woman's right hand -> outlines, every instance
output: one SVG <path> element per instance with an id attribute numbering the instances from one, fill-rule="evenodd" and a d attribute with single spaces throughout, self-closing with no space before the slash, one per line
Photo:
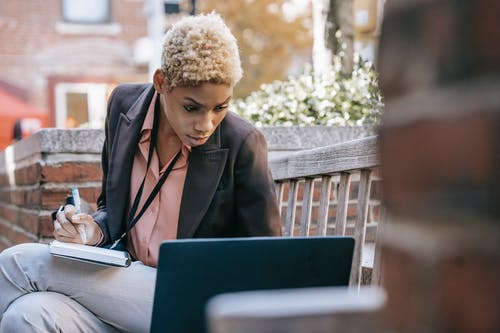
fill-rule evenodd
<path id="1" fill-rule="evenodd" d="M 56 219 L 54 222 L 54 235 L 55 239 L 62 242 L 66 242 L 90 245 L 97 245 L 102 240 L 103 236 L 102 232 L 98 224 L 93 219 L 91 215 L 83 213 L 77 213 L 76 208 L 72 205 L 67 205 L 56 213 Z"/>

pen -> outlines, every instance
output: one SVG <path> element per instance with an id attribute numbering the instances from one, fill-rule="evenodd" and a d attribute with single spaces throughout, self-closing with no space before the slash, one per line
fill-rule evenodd
<path id="1" fill-rule="evenodd" d="M 77 214 L 81 213 L 81 201 L 78 188 L 73 187 L 72 190 L 72 194 L 74 201 L 75 206 Z M 84 225 L 78 223 L 77 228 L 79 233 L 83 244 L 86 244 L 87 240 L 85 229 Z"/>
<path id="2" fill-rule="evenodd" d="M 81 201 L 78 188 L 73 187 L 72 190 L 72 194 L 74 202 L 75 207 L 77 211 L 77 213 L 81 213 Z"/>

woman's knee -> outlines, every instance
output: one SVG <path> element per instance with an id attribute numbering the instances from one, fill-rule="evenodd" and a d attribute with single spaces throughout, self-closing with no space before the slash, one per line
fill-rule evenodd
<path id="1" fill-rule="evenodd" d="M 19 262 L 20 260 L 29 259 L 33 260 L 38 261 L 38 258 L 46 256 L 48 252 L 47 245 L 38 243 L 22 243 L 24 244 L 19 244 L 6 249 L 0 253 L 0 266 L 4 264 L 12 262 L 12 260 Z"/>
<path id="2" fill-rule="evenodd" d="M 49 307 L 54 306 L 53 309 L 57 309 L 54 299 L 56 300 L 55 293 L 47 292 L 37 292 L 27 294 L 18 298 L 13 302 L 10 305 L 4 313 L 1 321 L 0 322 L 0 333 L 7 332 L 37 332 L 43 329 L 53 328 L 52 322 L 54 324 L 50 311 L 46 311 Z"/>
<path id="3" fill-rule="evenodd" d="M 47 248 L 47 244 L 35 243 L 20 243 L 22 244 L 15 245 L 6 249 L 1 252 L 0 253 L 0 258 L 3 257 L 10 257 L 14 255 L 27 255 L 31 256 L 41 254 L 39 253 L 45 252 Z"/>
<path id="4" fill-rule="evenodd" d="M 87 332 L 117 332 L 114 328 L 103 322 L 81 305 L 69 297 L 60 293 L 47 291 L 43 292 L 33 292 L 20 297 L 11 303 L 0 322 L 0 333 L 9 332 L 76 332 L 80 331 Z"/>

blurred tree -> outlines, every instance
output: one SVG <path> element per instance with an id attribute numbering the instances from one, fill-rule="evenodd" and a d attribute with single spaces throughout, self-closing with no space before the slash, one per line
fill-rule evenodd
<path id="1" fill-rule="evenodd" d="M 200 13 L 206 13 L 213 10 L 219 13 L 227 23 L 238 40 L 245 75 L 235 90 L 235 97 L 243 97 L 258 89 L 262 83 L 267 83 L 277 80 L 282 80 L 287 78 L 293 66 L 297 66 L 294 74 L 301 71 L 303 63 L 311 61 L 312 36 L 312 18 L 310 1 L 284 0 L 233 0 L 229 1 L 209 0 L 196 0 L 196 11 Z"/>
<path id="2" fill-rule="evenodd" d="M 313 0 L 314 39 L 313 64 L 316 73 L 328 72 L 333 64 L 332 60 L 334 55 L 342 51 L 347 56 L 342 56 L 343 66 L 343 71 L 350 73 L 353 68 L 353 43 L 352 20 L 352 6 L 353 0 Z M 336 35 L 337 31 L 340 31 L 342 36 L 341 41 L 344 45 L 339 44 L 340 40 Z"/>

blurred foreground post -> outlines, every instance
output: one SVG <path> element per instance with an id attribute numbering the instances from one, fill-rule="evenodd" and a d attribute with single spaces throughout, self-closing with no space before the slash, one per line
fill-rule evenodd
<path id="1" fill-rule="evenodd" d="M 264 291 L 251 291 L 225 294 L 214 297 L 208 304 L 207 313 L 211 333 L 296 333 L 311 332 L 316 333 L 339 332 L 345 333 L 372 332 L 380 319 L 379 312 L 385 301 L 385 294 L 381 289 L 374 287 L 363 287 L 359 290 L 342 287 L 317 287 L 313 288 L 288 289 Z"/>
<path id="2" fill-rule="evenodd" d="M 500 332 L 500 77 L 500 2 L 496 0 L 399 0 L 386 2 L 379 57 L 380 82 L 387 109 L 379 141 L 385 201 L 390 222 L 382 234 L 382 284 L 387 290 L 388 302 L 383 316 L 390 332 L 410 332 L 491 333 Z"/>

